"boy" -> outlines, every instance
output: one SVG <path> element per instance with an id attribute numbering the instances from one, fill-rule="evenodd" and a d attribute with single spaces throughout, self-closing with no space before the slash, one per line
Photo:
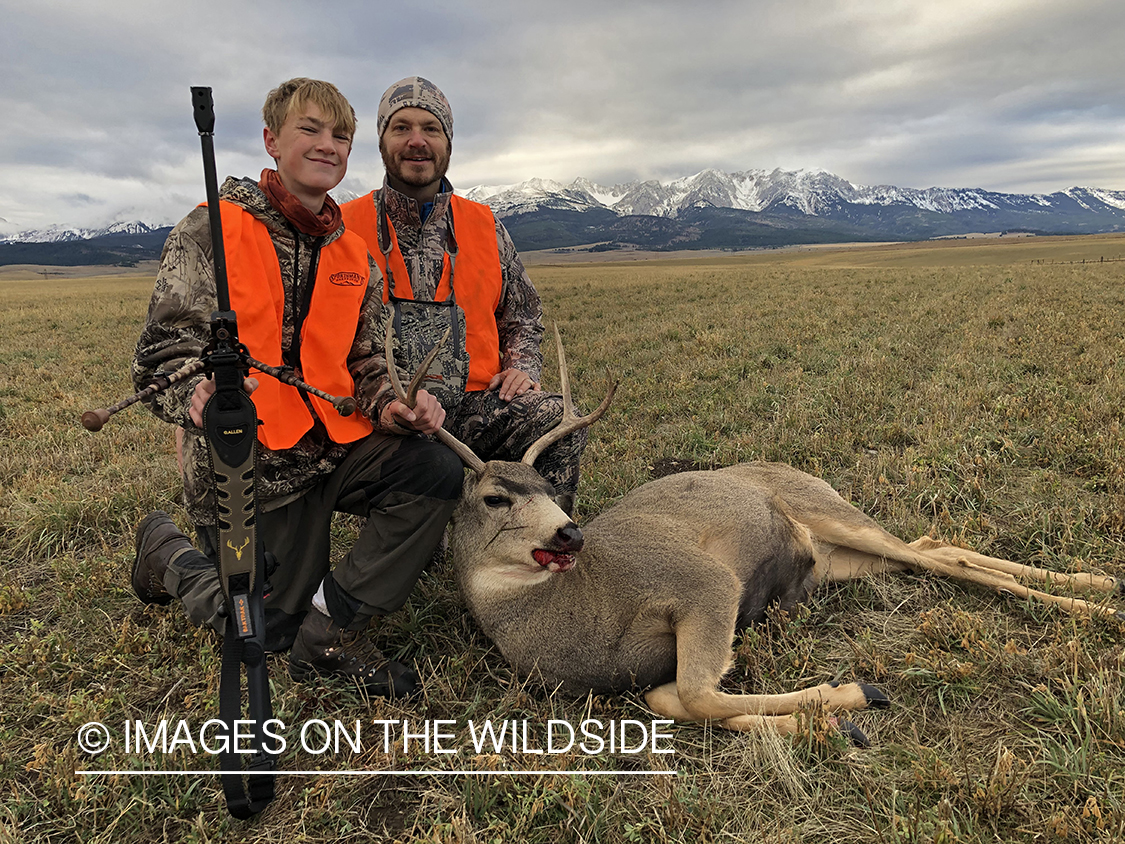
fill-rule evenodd
<path id="1" fill-rule="evenodd" d="M 363 633 L 372 617 L 400 608 L 436 547 L 460 492 L 464 469 L 450 450 L 425 438 L 441 421 L 404 437 L 373 424 L 376 394 L 384 389 L 381 340 L 387 314 L 382 302 L 382 278 L 361 239 L 344 230 L 339 208 L 327 193 L 344 178 L 355 128 L 355 111 L 332 84 L 298 77 L 271 91 L 263 108 L 265 149 L 277 164 L 257 180 L 228 178 L 219 191 L 232 306 L 238 314 L 240 339 L 256 359 L 290 367 L 310 383 L 339 395 L 354 391 L 361 413 L 345 419 L 299 391 L 263 375 L 246 380 L 260 420 L 257 472 L 258 537 L 279 562 L 266 603 L 267 650 L 291 649 L 290 674 L 299 681 L 312 673 L 353 677 L 375 695 L 405 695 L 414 690 L 418 678 L 410 668 L 385 659 Z M 162 604 L 179 597 L 193 622 L 223 630 L 221 585 L 215 565 L 217 538 L 213 479 L 202 429 L 202 409 L 215 387 L 201 376 L 177 384 L 152 399 L 151 410 L 164 420 L 183 427 L 184 504 L 196 528 L 198 550 L 163 512 L 151 513 L 139 527 L 132 583 L 142 602 Z M 134 383 L 144 386 L 156 372 L 170 372 L 200 355 L 209 340 L 210 313 L 217 308 L 207 209 L 200 206 L 170 233 L 133 366 Z M 334 509 L 366 518 L 355 545 L 333 571 L 329 571 L 330 524 Z"/>

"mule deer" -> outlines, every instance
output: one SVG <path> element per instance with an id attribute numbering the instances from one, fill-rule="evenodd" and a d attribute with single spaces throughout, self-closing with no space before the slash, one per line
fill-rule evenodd
<path id="1" fill-rule="evenodd" d="M 779 695 L 726 694 L 717 688 L 730 663 L 735 631 L 762 619 L 770 603 L 791 608 L 822 583 L 890 572 L 921 570 L 975 583 L 1002 593 L 1045 601 L 1072 613 L 1113 614 L 1107 604 L 1034 590 L 1021 580 L 1089 591 L 1122 592 L 1122 580 L 1091 574 L 1060 574 L 978 554 L 925 537 L 907 545 L 843 500 L 826 482 L 781 463 L 751 463 L 672 475 L 642 485 L 580 530 L 553 501 L 554 490 L 531 466 L 549 444 L 601 417 L 612 398 L 615 384 L 597 410 L 583 418 L 573 414 L 565 357 L 555 328 L 565 415 L 559 426 L 531 446 L 520 462 L 483 462 L 445 430 L 438 433 L 472 471 L 450 523 L 450 548 L 459 585 L 471 614 L 517 672 L 575 692 L 614 692 L 648 686 L 647 703 L 658 715 L 678 720 L 715 720 L 731 730 L 769 724 L 785 734 L 796 729 L 796 711 L 820 700 L 831 712 L 889 703 L 879 689 L 861 683 L 827 684 Z M 433 354 L 404 391 L 391 360 L 388 367 L 400 399 L 410 405 Z"/>

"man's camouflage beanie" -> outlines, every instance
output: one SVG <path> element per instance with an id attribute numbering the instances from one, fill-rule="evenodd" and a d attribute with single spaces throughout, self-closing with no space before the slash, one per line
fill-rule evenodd
<path id="1" fill-rule="evenodd" d="M 434 115 L 440 122 L 447 138 L 451 141 L 453 134 L 453 118 L 450 106 L 445 96 L 438 87 L 425 78 L 415 76 L 405 78 L 391 85 L 384 93 L 380 101 L 377 117 L 377 136 L 381 138 L 393 114 L 402 108 L 411 107 L 424 109 Z"/>

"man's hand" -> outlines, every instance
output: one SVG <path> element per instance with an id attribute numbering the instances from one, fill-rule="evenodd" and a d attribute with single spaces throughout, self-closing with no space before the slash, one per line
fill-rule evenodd
<path id="1" fill-rule="evenodd" d="M 528 391 L 540 391 L 540 384 L 531 380 L 530 376 L 520 370 L 514 368 L 501 371 L 492 377 L 487 389 L 492 390 L 499 388 L 499 396 L 504 402 L 509 402 L 517 396 L 522 395 Z"/>
<path id="2" fill-rule="evenodd" d="M 435 397 L 423 389 L 418 389 L 416 396 L 416 402 L 413 410 L 399 400 L 392 401 L 383 411 L 380 417 L 381 426 L 385 428 L 400 427 L 426 434 L 433 434 L 443 425 L 446 415 L 446 411 Z"/>
<path id="3" fill-rule="evenodd" d="M 213 377 L 209 377 L 198 383 L 193 394 L 189 410 L 189 415 L 193 424 L 199 428 L 203 428 L 203 409 L 210 397 L 214 394 L 216 387 Z M 243 384 L 243 388 L 248 395 L 253 393 L 259 385 L 257 378 L 246 378 Z"/>

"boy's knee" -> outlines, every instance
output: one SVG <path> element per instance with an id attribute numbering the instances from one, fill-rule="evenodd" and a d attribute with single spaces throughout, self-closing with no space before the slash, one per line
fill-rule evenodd
<path id="1" fill-rule="evenodd" d="M 443 445 L 424 440 L 418 440 L 417 445 L 401 456 L 409 462 L 413 491 L 420 495 L 443 500 L 454 500 L 460 497 L 464 476 L 464 466 L 456 454 Z"/>
<path id="2" fill-rule="evenodd" d="M 428 469 L 434 480 L 435 488 L 440 491 L 434 496 L 447 500 L 460 498 L 464 477 L 465 468 L 459 457 L 455 453 L 445 446 L 435 446 L 428 459 Z"/>

